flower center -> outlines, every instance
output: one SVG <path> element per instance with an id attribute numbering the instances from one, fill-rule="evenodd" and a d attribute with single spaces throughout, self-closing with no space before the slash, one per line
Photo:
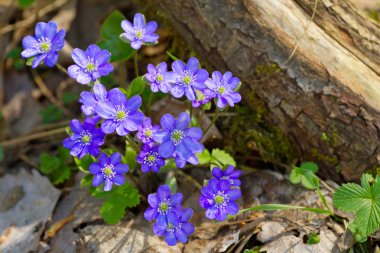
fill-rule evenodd
<path id="1" fill-rule="evenodd" d="M 221 196 L 216 196 L 215 199 L 215 201 L 218 205 L 224 202 L 224 198 Z"/>
<path id="2" fill-rule="evenodd" d="M 173 131 L 171 135 L 171 139 L 174 144 L 175 145 L 176 145 L 180 144 L 183 138 L 183 131 L 177 129 Z"/>
<path id="3" fill-rule="evenodd" d="M 150 129 L 147 129 L 145 132 L 146 137 L 151 137 L 153 133 L 152 132 Z"/>
<path id="4" fill-rule="evenodd" d="M 158 82 L 162 82 L 163 80 L 164 79 L 162 74 L 158 74 L 156 77 L 156 81 Z"/>
<path id="5" fill-rule="evenodd" d="M 86 135 L 83 135 L 81 141 L 82 139 L 82 142 L 86 144 L 90 142 L 91 138 L 88 134 L 84 134 Z"/>
<path id="6" fill-rule="evenodd" d="M 88 72 L 92 72 L 95 71 L 96 67 L 94 63 L 90 63 L 86 65 L 86 69 Z"/>
<path id="7" fill-rule="evenodd" d="M 124 119 L 126 115 L 127 114 L 123 111 L 121 110 L 117 112 L 116 115 L 117 120 L 120 121 Z"/>
<path id="8" fill-rule="evenodd" d="M 219 94 L 223 94 L 225 92 L 225 88 L 222 86 L 218 88 L 218 92 Z"/>
<path id="9" fill-rule="evenodd" d="M 136 38 L 141 39 L 143 38 L 143 32 L 140 28 L 140 30 L 137 30 L 136 33 Z"/>
<path id="10" fill-rule="evenodd" d="M 46 42 L 44 42 L 40 44 L 40 48 L 45 52 L 48 52 L 49 51 L 51 46 L 50 43 Z"/>
<path id="11" fill-rule="evenodd" d="M 154 162 L 156 158 L 154 155 L 149 155 L 147 159 L 149 162 Z"/>
<path id="12" fill-rule="evenodd" d="M 216 206 L 219 207 L 225 208 L 227 205 L 227 201 L 228 203 L 229 199 L 227 195 L 220 191 L 218 191 L 218 194 L 214 194 L 213 197 Z"/>
<path id="13" fill-rule="evenodd" d="M 183 81 L 186 85 L 189 85 L 191 81 L 191 77 L 189 75 L 185 75 L 187 76 L 184 76 Z"/>
<path id="14" fill-rule="evenodd" d="M 102 172 L 105 178 L 112 178 L 114 177 L 116 173 L 113 170 L 113 165 L 111 164 L 109 165 L 105 166 L 107 167 L 102 168 Z"/>
<path id="15" fill-rule="evenodd" d="M 171 208 L 170 201 L 167 199 L 166 199 L 162 201 L 159 206 L 158 211 L 159 213 L 166 214 L 167 212 L 171 210 Z"/>

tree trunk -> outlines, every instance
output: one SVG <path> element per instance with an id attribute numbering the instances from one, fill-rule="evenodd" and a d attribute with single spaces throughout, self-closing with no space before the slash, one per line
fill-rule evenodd
<path id="1" fill-rule="evenodd" d="M 230 70 L 243 81 L 241 92 L 248 104 L 252 93 L 265 104 L 267 111 L 267 120 L 281 128 L 295 145 L 302 160 L 312 160 L 320 163 L 322 176 L 334 179 L 357 180 L 364 171 L 375 168 L 379 164 L 380 108 L 380 31 L 379 26 L 359 14 L 350 3 L 340 0 L 187 0 L 178 1 L 157 0 L 158 6 L 165 12 L 176 28 L 204 60 L 217 69 L 223 71 Z M 281 69 L 271 74 L 261 74 L 258 70 L 268 69 L 274 62 Z"/>

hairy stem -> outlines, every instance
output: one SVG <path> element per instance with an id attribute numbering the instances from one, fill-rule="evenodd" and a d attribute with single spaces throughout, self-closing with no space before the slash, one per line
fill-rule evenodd
<path id="1" fill-rule="evenodd" d="M 213 125 L 214 125 L 218 117 L 219 111 L 217 108 L 216 110 L 213 117 L 211 122 L 208 126 L 204 132 L 203 136 L 204 135 L 206 135 L 206 134 L 212 126 Z"/>

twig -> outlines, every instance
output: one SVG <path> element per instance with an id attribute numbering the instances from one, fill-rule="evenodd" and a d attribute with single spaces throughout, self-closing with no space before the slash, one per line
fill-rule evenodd
<path id="1" fill-rule="evenodd" d="M 25 19 L 14 24 L 11 24 L 0 28 L 0 35 L 10 32 L 16 29 L 30 25 L 38 19 L 38 17 L 41 17 L 54 10 L 62 6 L 68 2 L 68 0 L 58 0 L 42 8 L 38 11 L 36 16 L 32 15 Z"/>
<path id="2" fill-rule="evenodd" d="M 71 115 L 71 114 L 67 109 L 63 107 L 61 103 L 52 93 L 48 88 L 41 77 L 40 76 L 35 70 L 32 70 L 32 74 L 35 82 L 41 91 L 44 96 L 48 98 L 51 103 L 52 103 L 58 108 L 62 109 L 63 112 L 67 115 Z"/>
<path id="3" fill-rule="evenodd" d="M 58 63 L 56 63 L 56 65 L 59 70 L 67 75 L 68 75 L 68 73 L 66 69 L 61 65 Z"/>
<path id="4" fill-rule="evenodd" d="M 183 176 L 184 178 L 190 182 L 199 190 L 203 189 L 202 188 L 202 186 L 192 177 L 183 172 L 184 171 L 179 170 L 175 170 L 175 174 Z"/>
<path id="5" fill-rule="evenodd" d="M 24 154 L 20 154 L 19 157 L 20 159 L 26 163 L 34 168 L 37 168 L 35 169 L 39 168 L 38 164 L 30 159 L 29 157 Z"/>
<path id="6" fill-rule="evenodd" d="M 66 127 L 62 127 L 62 128 L 53 129 L 49 131 L 46 131 L 32 134 L 19 137 L 11 140 L 0 142 L 0 145 L 5 148 L 8 147 L 13 146 L 24 143 L 29 141 L 34 140 L 59 134 L 67 132 L 66 131 Z"/>

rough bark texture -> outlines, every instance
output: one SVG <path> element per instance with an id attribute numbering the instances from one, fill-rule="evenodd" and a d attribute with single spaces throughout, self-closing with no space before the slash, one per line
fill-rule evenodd
<path id="1" fill-rule="evenodd" d="M 334 179 L 357 180 L 363 171 L 374 168 L 379 163 L 380 107 L 380 31 L 379 26 L 359 14 L 351 4 L 340 0 L 189 0 L 178 1 L 159 0 L 155 1 L 171 20 L 176 28 L 205 61 L 220 70 L 230 70 L 243 80 L 242 93 L 249 104 L 252 92 L 259 100 L 263 101 L 268 111 L 267 116 L 268 121 L 279 126 L 294 143 L 303 159 L 318 161 L 321 166 L 322 175 Z M 270 75 L 259 75 L 257 69 L 275 62 L 282 70 Z"/>

